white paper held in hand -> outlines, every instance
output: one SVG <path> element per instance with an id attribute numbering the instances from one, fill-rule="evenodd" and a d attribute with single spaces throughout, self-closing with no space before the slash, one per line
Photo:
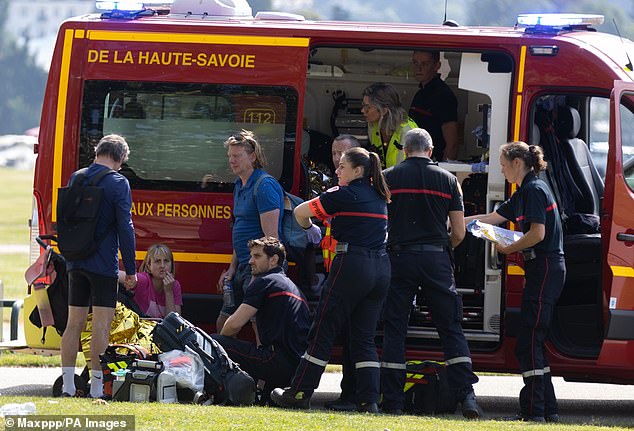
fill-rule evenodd
<path id="1" fill-rule="evenodd" d="M 508 230 L 500 227 L 482 222 L 478 220 L 474 220 L 467 225 L 467 230 L 476 237 L 490 241 L 494 243 L 498 243 L 504 246 L 507 246 L 519 240 L 524 234 L 521 232 Z"/>

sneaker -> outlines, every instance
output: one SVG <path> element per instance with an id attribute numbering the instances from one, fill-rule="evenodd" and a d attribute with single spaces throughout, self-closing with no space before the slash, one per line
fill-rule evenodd
<path id="1" fill-rule="evenodd" d="M 497 420 L 506 421 L 511 421 L 532 422 L 545 422 L 545 418 L 540 416 L 531 416 L 523 415 L 522 413 L 518 413 L 512 416 L 502 417 Z"/>
<path id="2" fill-rule="evenodd" d="M 559 421 L 559 415 L 556 413 L 552 414 L 546 414 L 545 417 L 545 421 L 551 423 L 558 423 Z"/>
<path id="3" fill-rule="evenodd" d="M 357 407 L 357 411 L 361 413 L 367 413 L 378 414 L 379 412 L 378 406 L 377 403 L 360 403 Z"/>
<path id="4" fill-rule="evenodd" d="M 482 417 L 483 413 L 481 409 L 477 404 L 475 395 L 472 390 L 463 400 L 461 404 L 462 408 L 462 413 L 465 418 L 470 419 L 478 419 Z"/>
<path id="5" fill-rule="evenodd" d="M 340 397 L 340 398 L 333 400 L 324 403 L 324 407 L 329 410 L 340 411 L 354 411 L 357 407 L 356 403 Z"/>
<path id="6" fill-rule="evenodd" d="M 275 388 L 270 395 L 272 401 L 280 407 L 294 409 L 310 409 L 310 396 L 305 396 L 305 393 L 301 391 L 297 392 L 293 391 L 289 388 L 285 389 L 279 388 Z"/>

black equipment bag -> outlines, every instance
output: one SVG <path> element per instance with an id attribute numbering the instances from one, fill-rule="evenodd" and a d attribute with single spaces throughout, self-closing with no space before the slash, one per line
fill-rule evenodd
<path id="1" fill-rule="evenodd" d="M 151 355 L 143 346 L 131 344 L 110 344 L 106 349 L 104 353 L 100 355 L 100 363 L 103 374 L 104 394 L 108 397 L 113 397 L 113 382 L 115 379 L 113 373 L 119 370 L 128 368 L 135 360 L 142 359 L 148 359 Z"/>
<path id="2" fill-rule="evenodd" d="M 453 249 L 453 255 L 454 271 L 456 287 L 461 288 L 475 289 L 476 291 L 480 291 L 484 288 L 485 274 L 485 240 L 478 238 L 467 232 L 464 239 L 458 246 Z"/>
<path id="3" fill-rule="evenodd" d="M 78 260 L 87 258 L 94 254 L 105 233 L 101 238 L 95 238 L 95 231 L 99 216 L 99 211 L 104 189 L 97 184 L 107 175 L 114 174 L 115 170 L 107 169 L 100 172 L 91 179 L 88 184 L 84 184 L 88 167 L 78 171 L 68 186 L 59 188 L 58 192 L 57 215 L 57 226 L 58 246 L 63 256 L 69 260 Z"/>
<path id="4" fill-rule="evenodd" d="M 222 346 L 205 332 L 195 326 L 175 312 L 171 312 L 159 323 L 155 327 L 152 332 L 153 341 L 163 353 L 172 350 L 185 350 L 187 346 L 201 357 L 205 370 L 204 388 L 208 395 L 214 397 L 214 403 L 223 403 L 231 405 L 249 405 L 255 402 L 256 385 L 252 377 L 244 371 L 240 369 L 238 364 L 231 360 Z"/>
<path id="5" fill-rule="evenodd" d="M 124 383 L 112 394 L 112 399 L 116 401 L 147 402 L 157 401 L 158 377 L 164 369 L 163 362 L 141 359 L 135 359 L 129 366 L 129 372 L 126 373 Z"/>
<path id="6" fill-rule="evenodd" d="M 404 388 L 405 395 L 404 410 L 406 412 L 417 414 L 431 414 L 454 413 L 457 407 L 457 403 L 449 387 L 447 375 L 447 371 L 443 363 L 428 360 L 424 361 L 406 361 L 406 380 Z"/>
<path id="7" fill-rule="evenodd" d="M 455 281 L 458 288 L 472 288 L 476 290 L 480 290 L 484 288 L 485 271 L 485 241 L 473 236 L 468 231 L 463 241 L 453 250 L 453 254 L 455 273 Z M 473 173 L 462 181 L 462 186 L 465 216 L 487 213 L 486 206 L 487 184 L 488 178 L 487 174 Z"/>

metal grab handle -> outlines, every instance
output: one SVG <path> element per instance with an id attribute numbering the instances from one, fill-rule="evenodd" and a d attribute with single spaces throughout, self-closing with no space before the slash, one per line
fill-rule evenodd
<path id="1" fill-rule="evenodd" d="M 634 242 L 634 234 L 618 233 L 617 232 L 617 237 L 616 235 L 617 240 L 621 241 L 630 242 Z"/>

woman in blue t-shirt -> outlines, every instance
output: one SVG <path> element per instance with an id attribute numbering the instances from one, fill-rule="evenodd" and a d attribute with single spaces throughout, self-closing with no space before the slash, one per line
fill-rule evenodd
<path id="1" fill-rule="evenodd" d="M 234 198 L 232 236 L 233 250 L 232 259 L 229 267 L 221 273 L 217 284 L 218 292 L 222 293 L 225 282 L 232 282 L 232 301 L 223 305 L 216 322 L 216 329 L 219 334 L 227 318 L 235 311 L 242 301 L 246 288 L 251 280 L 248 241 L 263 237 L 272 237 L 281 239 L 282 217 L 284 209 L 284 196 L 283 191 L 277 180 L 265 172 L 266 159 L 261 145 L 251 131 L 244 130 L 228 138 L 224 145 L 227 150 L 229 167 L 237 177 L 234 188 Z"/>

